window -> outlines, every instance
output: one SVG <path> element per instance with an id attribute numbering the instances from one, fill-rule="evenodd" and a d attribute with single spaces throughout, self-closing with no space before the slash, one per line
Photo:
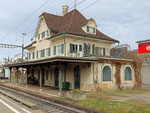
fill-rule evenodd
<path id="1" fill-rule="evenodd" d="M 130 67 L 126 67 L 125 70 L 125 81 L 131 81 L 132 79 L 131 68 Z"/>
<path id="2" fill-rule="evenodd" d="M 35 53 L 33 51 L 32 53 L 32 59 L 36 58 L 35 57 Z"/>
<path id="3" fill-rule="evenodd" d="M 50 34 L 50 30 L 47 30 L 46 33 L 48 37 Z"/>
<path id="4" fill-rule="evenodd" d="M 29 61 L 31 58 L 31 53 L 29 53 Z"/>
<path id="5" fill-rule="evenodd" d="M 89 26 L 87 26 L 87 32 L 89 32 Z"/>
<path id="6" fill-rule="evenodd" d="M 99 47 L 95 47 L 95 51 L 94 49 L 96 55 L 99 56 L 105 56 L 106 52 L 106 49 L 104 48 Z"/>
<path id="7" fill-rule="evenodd" d="M 61 45 L 58 45 L 58 52 L 60 55 L 61 51 Z"/>
<path id="8" fill-rule="evenodd" d="M 50 56 L 50 48 L 47 48 L 46 51 L 46 56 Z"/>
<path id="9" fill-rule="evenodd" d="M 45 36 L 45 32 L 46 31 L 42 32 L 41 36 L 42 34 L 42 40 Z"/>
<path id="10" fill-rule="evenodd" d="M 64 44 L 61 44 L 61 54 L 65 53 L 64 52 Z"/>
<path id="11" fill-rule="evenodd" d="M 103 69 L 103 81 L 111 81 L 111 70 L 109 66 L 105 66 Z"/>
<path id="12" fill-rule="evenodd" d="M 54 46 L 54 55 L 56 55 L 56 46 Z"/>
<path id="13" fill-rule="evenodd" d="M 40 34 L 38 34 L 38 38 L 40 41 Z"/>
<path id="14" fill-rule="evenodd" d="M 92 47 L 92 54 L 95 55 L 95 44 L 93 44 Z"/>
<path id="15" fill-rule="evenodd" d="M 93 29 L 93 33 L 96 33 L 96 29 L 94 27 Z"/>
<path id="16" fill-rule="evenodd" d="M 41 57 L 45 57 L 45 49 L 44 49 L 40 51 L 41 53 Z"/>
<path id="17" fill-rule="evenodd" d="M 84 54 L 86 55 L 90 55 L 91 53 L 91 45 L 89 44 L 84 43 Z"/>
<path id="18" fill-rule="evenodd" d="M 100 56 L 103 56 L 103 48 L 100 48 Z"/>
<path id="19" fill-rule="evenodd" d="M 70 44 L 70 53 L 76 53 L 78 50 L 78 45 L 74 44 Z M 82 49 L 81 47 L 80 49 Z M 81 46 L 82 46 L 82 45 L 81 44 Z"/>
<path id="20" fill-rule="evenodd" d="M 38 59 L 38 56 L 39 52 L 37 50 L 36 54 L 37 52 L 36 56 Z"/>
<path id="21" fill-rule="evenodd" d="M 62 45 L 58 45 L 58 54 L 63 54 L 64 52 L 64 44 L 60 44 Z"/>
<path id="22" fill-rule="evenodd" d="M 79 51 L 82 51 L 82 45 L 79 45 Z"/>
<path id="23" fill-rule="evenodd" d="M 105 56 L 105 55 L 106 51 L 105 53 L 106 49 L 104 47 L 103 49 L 103 56 Z"/>
<path id="24" fill-rule="evenodd" d="M 92 27 L 87 26 L 87 32 L 90 33 L 94 33 L 95 34 L 96 33 L 96 29 Z"/>
<path id="25" fill-rule="evenodd" d="M 49 74 L 47 69 L 46 74 L 46 80 L 50 79 L 49 78 Z"/>

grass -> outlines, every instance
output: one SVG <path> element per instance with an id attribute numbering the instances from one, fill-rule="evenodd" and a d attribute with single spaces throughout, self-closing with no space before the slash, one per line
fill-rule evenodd
<path id="1" fill-rule="evenodd" d="M 101 98 L 95 99 L 88 98 L 82 101 L 77 101 L 76 104 L 78 104 L 78 105 L 94 109 L 99 110 L 104 112 L 113 113 L 150 113 L 150 106 L 148 105 L 133 104 L 126 102 L 121 102 L 111 101 L 100 99 Z"/>
<path id="2" fill-rule="evenodd" d="M 129 102 L 131 101 L 122 102 L 116 101 L 111 99 L 111 96 L 118 96 L 119 99 L 119 94 L 142 94 L 150 92 L 150 91 L 142 89 L 137 89 L 139 90 L 125 90 L 119 91 L 103 92 L 97 92 L 88 94 L 86 99 L 81 101 L 75 101 L 68 99 L 65 97 L 59 97 L 59 99 L 60 99 L 71 102 L 78 105 L 85 107 L 94 109 L 109 113 L 150 113 L 150 105 L 146 104 L 143 104 L 139 102 Z"/>
<path id="3" fill-rule="evenodd" d="M 113 91 L 110 93 L 115 93 L 122 94 L 120 93 L 127 94 L 139 94 L 150 93 L 150 91 L 145 89 L 138 89 L 134 90 L 123 90 Z"/>

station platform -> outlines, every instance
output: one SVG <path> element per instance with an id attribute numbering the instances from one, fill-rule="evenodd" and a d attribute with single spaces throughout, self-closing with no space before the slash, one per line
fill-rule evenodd
<path id="1" fill-rule="evenodd" d="M 28 84 L 28 86 L 27 88 L 25 83 L 20 83 L 16 85 L 15 83 L 8 83 L 4 82 L 6 83 L 2 82 L 0 84 L 11 87 L 16 88 L 22 89 L 23 90 L 30 91 L 40 94 L 52 97 L 60 97 L 59 93 L 59 89 L 54 87 L 48 86 L 42 86 L 42 91 L 41 91 L 39 86 L 37 85 Z M 62 95 L 65 95 L 66 93 L 66 91 L 62 91 Z"/>

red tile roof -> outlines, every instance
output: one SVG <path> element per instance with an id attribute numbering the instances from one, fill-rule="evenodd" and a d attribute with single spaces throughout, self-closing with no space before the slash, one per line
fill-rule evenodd
<path id="1" fill-rule="evenodd" d="M 86 19 L 78 10 L 74 9 L 63 16 L 53 15 L 54 14 L 44 13 L 42 14 L 44 17 L 46 21 L 47 25 L 49 28 L 51 30 L 57 33 L 50 38 L 63 34 L 61 33 L 65 32 L 66 34 L 70 34 L 75 35 L 88 37 L 95 38 L 99 39 L 112 41 L 116 42 L 120 42 L 119 41 L 109 37 L 109 36 L 106 35 L 101 32 L 97 29 L 96 31 L 96 35 L 89 34 L 84 32 L 82 29 L 83 26 L 86 25 L 89 20 Z"/>

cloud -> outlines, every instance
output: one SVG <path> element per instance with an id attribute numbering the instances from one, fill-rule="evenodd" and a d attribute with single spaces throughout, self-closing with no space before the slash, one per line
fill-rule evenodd
<path id="1" fill-rule="evenodd" d="M 125 43 L 130 44 L 132 49 L 136 49 L 137 47 L 136 41 L 150 38 L 150 31 L 149 33 L 150 25 L 150 1 L 148 0 L 143 0 L 145 1 L 139 0 L 100 0 L 99 2 L 92 6 L 81 12 L 85 17 L 90 18 L 94 18 L 98 25 L 99 30 L 109 36 L 118 40 L 123 44 Z M 52 0 L 42 8 L 22 25 L 17 29 L 10 35 L 8 36 L 9 31 L 11 31 L 14 27 L 28 16 L 34 11 L 42 4 L 47 0 L 5 0 L 0 2 L 0 36 L 1 42 L 5 43 L 9 43 L 13 42 L 17 39 L 19 39 L 20 40 L 12 44 L 19 44 L 19 46 L 22 42 L 21 37 L 22 39 L 21 33 L 24 32 L 28 33 L 34 29 L 35 29 L 38 19 L 39 15 L 44 11 L 45 12 L 56 14 L 61 14 L 62 12 L 62 5 L 67 4 L 68 4 L 70 8 L 75 3 L 71 0 Z M 80 11 L 86 7 L 94 2 L 94 0 L 87 0 L 83 3 L 76 7 Z M 5 54 L 0 54 L 1 59 L 8 56 L 9 55 L 5 52 L 9 49 L 0 49 L 0 52 Z M 26 37 L 25 38 L 25 45 L 29 44 L 30 40 L 32 37 L 34 32 L 31 33 L 31 34 Z M 22 51 L 20 50 L 13 49 L 11 55 L 12 56 L 18 53 Z M 79 2 L 82 0 L 76 0 Z"/>

